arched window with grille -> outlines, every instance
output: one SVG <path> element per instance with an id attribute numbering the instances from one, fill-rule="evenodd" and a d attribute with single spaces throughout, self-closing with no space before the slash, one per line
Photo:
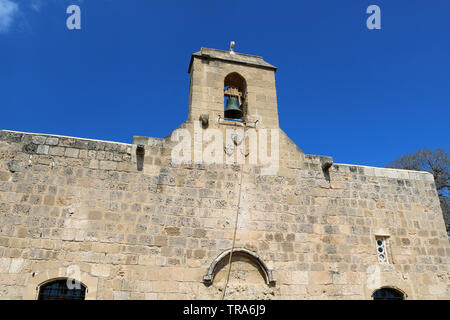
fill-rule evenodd
<path id="1" fill-rule="evenodd" d="M 81 283 L 74 280 L 65 278 L 66 279 L 58 279 L 47 282 L 39 287 L 39 291 L 38 300 L 84 300 L 86 292 L 86 287 Z"/>
<path id="2" fill-rule="evenodd" d="M 384 287 L 386 288 L 381 288 L 375 291 L 372 295 L 373 299 L 376 300 L 404 300 L 405 298 L 404 293 L 396 289 L 392 288 Z"/>

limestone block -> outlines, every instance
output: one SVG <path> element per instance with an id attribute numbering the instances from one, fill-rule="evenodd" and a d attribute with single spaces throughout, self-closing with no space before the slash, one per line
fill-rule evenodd
<path id="1" fill-rule="evenodd" d="M 333 284 L 347 284 L 347 274 L 344 272 L 333 272 L 332 275 L 332 280 Z"/>
<path id="2" fill-rule="evenodd" d="M 309 275 L 307 271 L 292 271 L 292 284 L 300 284 L 307 285 L 309 282 Z"/>
<path id="3" fill-rule="evenodd" d="M 50 147 L 48 152 L 50 155 L 63 156 L 65 152 L 65 148 L 61 147 Z"/>
<path id="4" fill-rule="evenodd" d="M 63 154 L 67 157 L 73 158 L 77 158 L 79 154 L 79 149 L 73 148 L 66 148 L 65 150 L 65 154 Z"/>
<path id="5" fill-rule="evenodd" d="M 37 152 L 39 154 L 48 154 L 49 152 L 49 146 L 47 145 L 38 145 L 36 153 Z"/>
<path id="6" fill-rule="evenodd" d="M 329 272 L 325 271 L 313 271 L 309 272 L 309 283 L 319 285 L 331 284 L 332 282 Z"/>
<path id="7" fill-rule="evenodd" d="M 435 296 L 441 298 L 445 297 L 448 289 L 448 285 L 442 284 L 433 284 L 435 285 L 430 285 L 428 288 L 428 290 L 430 294 Z"/>
<path id="8" fill-rule="evenodd" d="M 114 300 L 129 300 L 130 298 L 130 292 L 126 291 L 114 291 Z"/>
<path id="9" fill-rule="evenodd" d="M 40 145 L 45 143 L 46 141 L 46 137 L 44 136 L 32 136 L 32 140 L 31 138 L 32 143 Z"/>
<path id="10" fill-rule="evenodd" d="M 145 293 L 145 300 L 157 300 L 158 298 L 158 297 L 157 293 Z"/>
<path id="11" fill-rule="evenodd" d="M 11 259 L 11 263 L 9 269 L 9 273 L 20 273 L 23 267 L 25 260 L 21 258 L 13 258 L 15 259 Z"/>
<path id="12" fill-rule="evenodd" d="M 12 259 L 6 258 L 0 258 L 0 273 L 8 273 L 10 268 L 11 260 Z"/>
<path id="13" fill-rule="evenodd" d="M 101 264 L 94 264 L 93 266 L 92 264 L 91 271 L 92 275 L 102 277 L 109 277 L 111 270 L 110 266 Z"/>
<path id="14" fill-rule="evenodd" d="M 103 217 L 103 213 L 100 211 L 95 210 L 93 211 L 89 211 L 88 214 L 88 219 L 91 220 L 101 220 Z"/>
<path id="15" fill-rule="evenodd" d="M 50 146 L 54 146 L 58 145 L 59 139 L 55 137 L 47 137 L 45 144 L 49 145 Z"/>
<path id="16" fill-rule="evenodd" d="M 0 171 L 0 181 L 8 181 L 10 179 L 11 175 L 11 174 L 5 171 Z"/>

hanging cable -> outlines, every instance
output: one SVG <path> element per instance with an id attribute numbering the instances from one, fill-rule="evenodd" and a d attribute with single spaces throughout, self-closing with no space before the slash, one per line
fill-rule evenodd
<path id="1" fill-rule="evenodd" d="M 228 284 L 231 271 L 231 266 L 232 256 L 235 245 L 236 235 L 238 222 L 238 218 L 240 209 L 241 191 L 242 187 L 243 165 L 242 164 L 241 166 L 240 181 L 239 187 L 238 204 L 236 214 L 234 232 L 233 238 L 232 245 L 229 255 L 229 262 L 228 260 L 229 265 L 227 277 L 223 291 L 222 301 L 223 300 L 224 300 L 226 293 L 226 289 Z"/>
<path id="2" fill-rule="evenodd" d="M 226 293 L 227 286 L 229 281 L 231 270 L 232 256 L 235 245 L 236 236 L 237 230 L 239 213 L 240 209 L 241 196 L 242 186 L 243 168 L 243 164 L 241 164 L 240 169 L 240 180 L 239 184 L 238 201 L 237 209 L 236 214 L 234 231 L 232 245 L 229 255 L 229 260 L 228 262 L 229 266 L 226 280 L 223 291 L 222 300 L 224 300 Z M 244 126 L 244 130 L 243 139 L 241 143 L 243 142 L 244 144 L 244 149 L 245 147 L 245 134 L 246 126 Z M 237 147 L 237 144 L 235 140 L 234 142 Z M 245 158 L 244 161 L 245 163 Z"/>

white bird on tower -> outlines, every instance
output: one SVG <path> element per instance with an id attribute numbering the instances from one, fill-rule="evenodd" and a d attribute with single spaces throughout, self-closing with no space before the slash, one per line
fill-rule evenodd
<path id="1" fill-rule="evenodd" d="M 234 49 L 235 43 L 236 42 L 232 41 L 230 43 L 230 51 L 229 49 L 230 53 L 230 54 L 234 54 Z"/>

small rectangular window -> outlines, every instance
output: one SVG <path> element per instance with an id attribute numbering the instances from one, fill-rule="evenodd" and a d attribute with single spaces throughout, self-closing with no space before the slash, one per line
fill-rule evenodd
<path id="1" fill-rule="evenodd" d="M 378 260 L 381 263 L 389 263 L 388 259 L 388 255 L 386 242 L 387 237 L 376 236 L 376 245 Z"/>

